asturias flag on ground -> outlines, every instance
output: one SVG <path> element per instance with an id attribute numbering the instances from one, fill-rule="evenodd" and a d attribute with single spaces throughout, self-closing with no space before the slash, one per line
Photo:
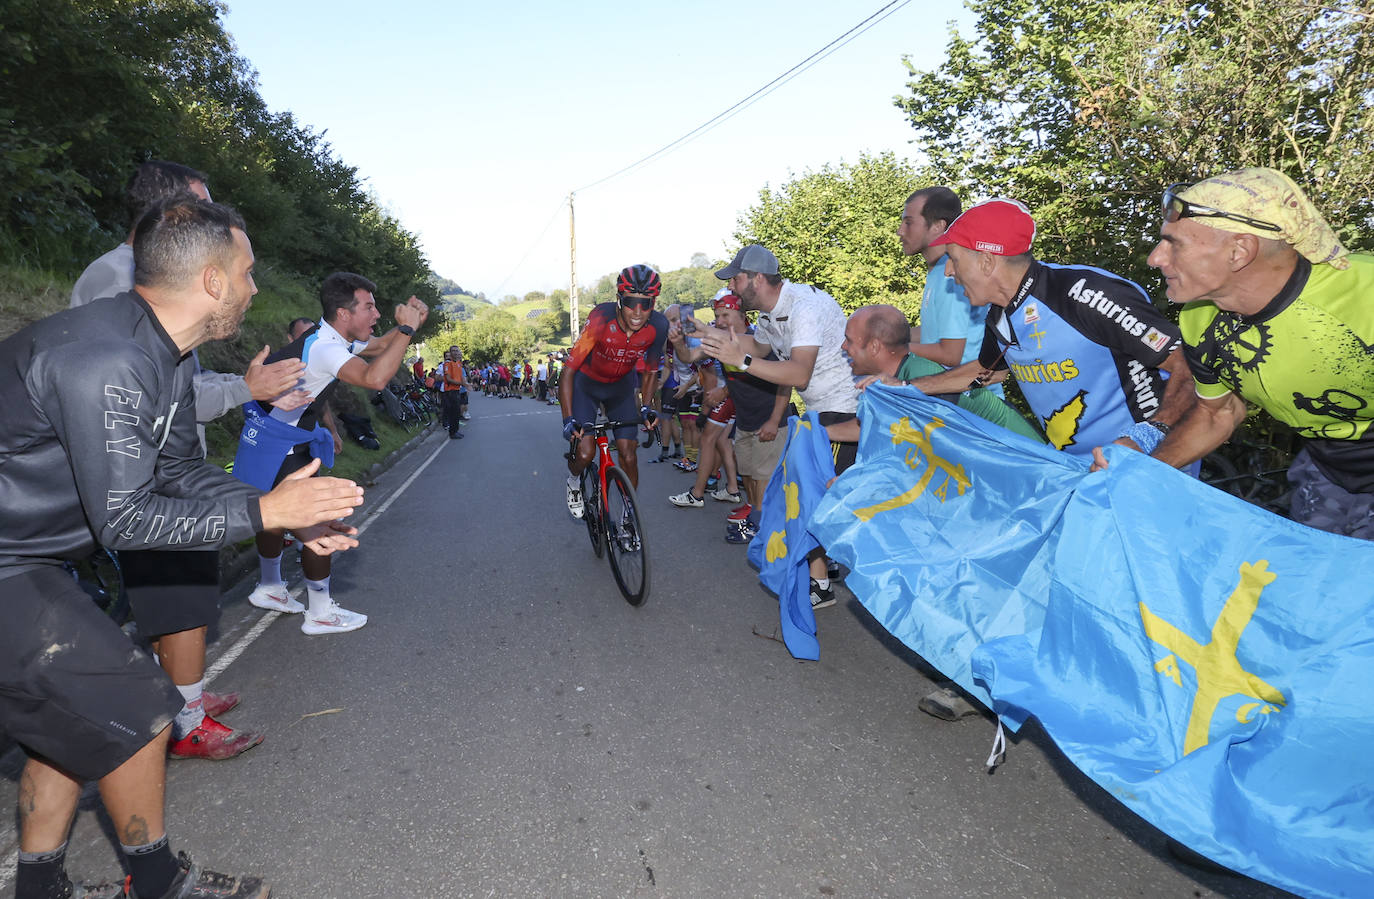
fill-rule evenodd
<path id="1" fill-rule="evenodd" d="M 758 531 L 748 550 L 749 561 L 760 570 L 760 581 L 778 596 L 780 623 L 785 645 L 794 658 L 813 660 L 820 658 L 813 611 L 810 604 L 809 570 L 806 555 L 818 545 L 805 527 L 816 505 L 825 494 L 826 484 L 836 475 L 828 435 L 813 411 L 804 416 L 790 418 L 787 440 L 783 455 L 766 488 Z"/>

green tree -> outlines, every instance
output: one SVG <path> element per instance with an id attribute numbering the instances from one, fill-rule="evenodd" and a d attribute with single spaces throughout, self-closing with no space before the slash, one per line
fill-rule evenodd
<path id="1" fill-rule="evenodd" d="M 659 309 L 674 303 L 688 303 L 698 308 L 709 306 L 715 294 L 725 284 L 714 276 L 713 272 L 707 268 L 690 266 L 661 274 L 663 286 L 659 304 Z"/>
<path id="2" fill-rule="evenodd" d="M 0 77 L 12 88 L 0 97 L 0 235 L 4 257 L 73 274 L 127 233 L 130 223 L 123 202 L 125 185 L 136 164 L 151 158 L 173 159 L 208 172 L 215 197 L 236 206 L 246 219 L 262 266 L 286 271 L 291 279 L 314 285 L 334 269 L 350 267 L 377 281 L 382 301 L 403 300 L 412 293 L 431 304 L 439 297 L 420 243 L 365 190 L 354 168 L 340 160 L 321 136 L 297 125 L 290 113 L 271 113 L 259 93 L 251 64 L 238 55 L 219 18 L 223 4 L 209 0 L 13 0 L 0 7 Z"/>
<path id="3" fill-rule="evenodd" d="M 1165 186 L 1247 166 L 1267 166 L 1283 171 L 1301 184 L 1352 248 L 1374 246 L 1374 68 L 1374 18 L 1368 8 L 1303 0 L 1216 0 L 970 0 L 978 20 L 971 37 L 953 33 L 943 65 L 925 73 L 906 62 L 913 77 L 895 103 L 906 113 L 930 162 L 931 176 L 959 189 L 966 200 L 1011 195 L 1030 206 L 1038 219 L 1037 252 L 1046 258 L 1097 264 L 1149 285 L 1158 283 L 1144 260 L 1158 230 L 1158 200 Z"/>
<path id="4" fill-rule="evenodd" d="M 905 197 L 925 182 L 913 167 L 890 153 L 863 156 L 853 165 L 828 166 L 806 173 L 777 189 L 764 187 L 757 203 L 740 216 L 734 236 L 738 244 L 760 243 L 779 258 L 781 273 L 791 280 L 811 284 L 832 294 L 848 312 L 870 303 L 894 303 L 914 320 L 919 308 L 919 293 L 923 277 L 903 254 L 895 234 Z"/>

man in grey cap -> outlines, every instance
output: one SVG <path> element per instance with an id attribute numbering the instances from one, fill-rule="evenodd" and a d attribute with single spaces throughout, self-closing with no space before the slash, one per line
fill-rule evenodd
<path id="1" fill-rule="evenodd" d="M 702 336 L 702 350 L 725 365 L 734 366 L 765 381 L 798 390 L 808 410 L 818 411 L 822 425 L 838 424 L 855 418 L 858 394 L 841 351 L 847 318 L 834 298 L 813 286 L 796 284 L 780 277 L 777 257 L 762 245 L 752 244 L 740 249 L 730 264 L 716 272 L 717 277 L 728 282 L 730 290 L 742 300 L 743 310 L 759 312 L 754 336 L 708 328 Z M 822 608 L 836 603 L 822 551 L 811 559 L 811 599 L 813 608 Z M 853 464 L 858 444 L 838 441 L 832 444 L 838 474 Z M 776 359 L 765 359 L 771 350 Z"/>

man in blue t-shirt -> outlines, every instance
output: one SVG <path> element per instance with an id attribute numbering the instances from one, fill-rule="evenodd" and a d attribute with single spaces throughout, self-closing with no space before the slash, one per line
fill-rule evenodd
<path id="1" fill-rule="evenodd" d="M 934 186 L 915 191 L 906 201 L 898 231 L 899 240 L 906 256 L 922 255 L 928 270 L 923 289 L 919 326 L 913 330 L 913 340 L 908 348 L 912 354 L 938 363 L 947 369 L 975 360 L 982 343 L 987 306 L 973 306 L 957 282 L 947 274 L 942 261 L 946 254 L 946 246 L 932 244 L 962 212 L 961 202 L 952 189 L 942 186 Z M 1001 384 L 993 384 L 989 389 L 999 397 L 1003 396 Z"/>

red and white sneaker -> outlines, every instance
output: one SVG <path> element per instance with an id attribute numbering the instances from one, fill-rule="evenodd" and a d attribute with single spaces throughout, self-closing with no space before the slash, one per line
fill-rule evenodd
<path id="1" fill-rule="evenodd" d="M 261 743 L 264 738 L 263 734 L 229 728 L 206 714 L 201 724 L 182 738 L 172 740 L 169 745 L 168 756 L 174 759 L 193 759 L 222 760 L 232 758 Z"/>
<path id="2" fill-rule="evenodd" d="M 336 603 L 332 603 L 325 611 L 318 615 L 309 612 L 305 614 L 301 629 L 306 635 L 316 635 L 349 632 L 363 627 L 368 622 L 368 616 L 341 608 Z"/>
<path id="3" fill-rule="evenodd" d="M 728 515 L 726 520 L 735 521 L 740 521 L 748 518 L 752 511 L 752 507 L 749 503 L 745 503 L 733 509 Z"/>
<path id="4" fill-rule="evenodd" d="M 266 585 L 259 583 L 249 596 L 249 603 L 256 607 L 288 614 L 300 613 L 305 610 L 305 606 L 290 596 L 284 584 Z"/>
<path id="5" fill-rule="evenodd" d="M 236 707 L 240 701 L 240 693 L 236 691 L 222 694 L 205 690 L 203 694 L 202 705 L 205 715 L 212 718 L 217 718 Z"/>

